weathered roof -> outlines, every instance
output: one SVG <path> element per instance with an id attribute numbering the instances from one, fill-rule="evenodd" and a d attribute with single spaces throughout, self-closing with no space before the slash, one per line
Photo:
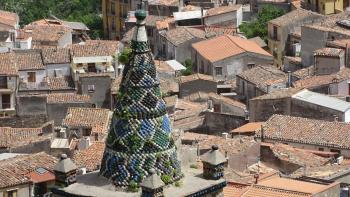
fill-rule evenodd
<path id="1" fill-rule="evenodd" d="M 303 9 L 296 9 L 281 16 L 270 21 L 268 22 L 278 26 L 282 26 L 286 25 L 290 23 L 295 23 L 295 21 L 303 20 L 306 19 L 310 19 L 311 21 L 311 17 L 318 16 L 321 18 L 322 17 L 323 17 L 322 15 L 315 12 L 310 11 Z"/>
<path id="2" fill-rule="evenodd" d="M 338 111 L 345 112 L 349 110 L 350 108 L 350 103 L 339 99 L 322 94 L 314 92 L 312 92 L 306 89 L 303 90 L 297 93 L 292 96 L 293 99 L 301 100 L 302 101 L 331 109 Z"/>
<path id="3" fill-rule="evenodd" d="M 63 26 L 43 26 L 39 25 L 39 26 L 34 25 L 30 25 L 23 28 L 26 30 L 30 30 L 32 31 L 31 34 L 33 38 L 33 41 L 36 41 L 40 42 L 44 41 L 49 42 L 57 42 L 67 33 L 71 31 L 67 28 Z"/>
<path id="4" fill-rule="evenodd" d="M 176 0 L 149 0 L 148 3 L 150 5 L 159 5 L 172 6 L 176 6 L 180 3 Z"/>
<path id="5" fill-rule="evenodd" d="M 89 95 L 81 95 L 73 93 L 54 93 L 52 94 L 48 94 L 47 99 L 47 103 L 87 103 L 91 102 L 91 99 Z"/>
<path id="6" fill-rule="evenodd" d="M 44 64 L 58 64 L 69 63 L 71 62 L 70 53 L 69 49 L 67 48 L 44 48 L 46 49 L 42 49 L 42 53 L 43 61 Z"/>
<path id="7" fill-rule="evenodd" d="M 115 54 L 117 52 L 118 48 L 118 42 L 116 41 L 88 41 L 84 44 L 75 44 L 71 45 L 71 53 L 72 57 L 85 57 L 104 56 L 111 56 Z"/>
<path id="8" fill-rule="evenodd" d="M 187 68 L 182 65 L 182 64 L 175 60 L 168 60 L 167 62 L 166 60 L 166 64 L 167 64 L 175 71 L 184 70 Z"/>
<path id="9" fill-rule="evenodd" d="M 26 155 L 22 155 L 0 161 L 0 188 L 6 188 L 17 185 L 22 184 L 29 183 L 30 179 L 25 176 L 31 172 L 40 167 L 44 168 L 52 172 L 53 166 L 57 163 L 57 159 L 43 152 L 39 153 Z"/>
<path id="10" fill-rule="evenodd" d="M 66 21 L 62 21 L 62 22 L 65 26 L 70 28 L 74 30 L 83 30 L 88 31 L 89 29 L 84 23 L 80 22 L 74 22 Z"/>
<path id="11" fill-rule="evenodd" d="M 279 89 L 270 93 L 259 96 L 252 99 L 252 100 L 256 100 L 273 99 L 288 98 L 295 94 L 303 89 L 304 88 L 282 88 L 284 89 Z"/>
<path id="12" fill-rule="evenodd" d="M 263 39 L 261 37 L 257 36 L 258 37 L 254 37 L 247 40 L 249 40 L 254 42 L 259 45 L 259 46 L 263 48 L 266 47 L 267 47 L 267 45 Z"/>
<path id="13" fill-rule="evenodd" d="M 331 48 L 325 47 L 326 48 L 322 48 L 314 51 L 314 55 L 319 56 L 324 56 L 335 57 L 339 57 L 343 52 L 344 54 L 344 50 L 342 49 L 335 48 Z"/>
<path id="14" fill-rule="evenodd" d="M 212 8 L 208 9 L 205 15 L 205 17 L 213 16 L 222 14 L 230 12 L 236 11 L 242 7 L 242 5 L 240 4 L 235 4 L 237 5 L 222 6 L 214 8 Z"/>
<path id="15" fill-rule="evenodd" d="M 47 83 L 50 90 L 73 90 L 75 89 L 75 85 L 72 76 L 63 76 L 61 77 L 48 77 L 47 79 Z"/>
<path id="16" fill-rule="evenodd" d="M 227 104 L 238 107 L 242 109 L 246 109 L 246 105 L 243 103 L 239 101 L 231 99 L 227 97 L 219 95 L 215 93 L 210 93 L 208 94 L 209 98 L 213 98 L 221 101 Z"/>
<path id="17" fill-rule="evenodd" d="M 236 27 L 232 26 L 223 26 L 225 27 L 219 26 L 205 26 L 204 28 L 206 35 L 207 38 L 215 36 L 224 35 L 222 34 L 234 35 L 236 33 L 237 29 Z"/>
<path id="18" fill-rule="evenodd" d="M 53 170 L 58 172 L 65 173 L 71 172 L 76 170 L 78 169 L 77 167 L 70 158 L 67 158 L 67 155 L 62 156 L 59 162 L 54 166 Z"/>
<path id="19" fill-rule="evenodd" d="M 223 154 L 218 150 L 218 146 L 214 145 L 212 146 L 212 150 L 210 150 L 201 156 L 201 160 L 204 162 L 208 163 L 212 165 L 217 165 L 222 164 L 226 162 L 227 162 L 227 160 Z"/>
<path id="20" fill-rule="evenodd" d="M 276 188 L 267 187 L 258 185 L 253 185 L 244 190 L 243 194 L 240 194 L 240 197 L 255 197 L 260 196 L 279 197 L 309 197 L 313 196 L 309 193 L 307 192 L 299 192 L 287 190 L 283 190 Z"/>
<path id="21" fill-rule="evenodd" d="M 195 73 L 197 74 L 194 74 L 186 76 L 181 76 L 180 79 L 180 83 L 184 83 L 197 80 L 204 80 L 209 81 L 216 82 L 213 78 L 212 76 L 201 74 L 199 73 Z"/>
<path id="22" fill-rule="evenodd" d="M 250 122 L 232 130 L 232 131 L 229 132 L 232 133 L 242 133 L 251 132 L 255 132 L 261 129 L 261 127 L 263 123 L 264 122 Z"/>
<path id="23" fill-rule="evenodd" d="M 15 60 L 18 67 L 18 70 L 41 70 L 45 69 L 45 67 L 42 60 L 41 52 L 38 50 L 17 50 L 19 51 L 15 51 Z"/>
<path id="24" fill-rule="evenodd" d="M 100 141 L 94 141 L 96 142 L 92 142 L 92 143 L 87 149 L 75 151 L 73 156 L 72 159 L 75 163 L 77 166 L 86 168 L 89 171 L 94 171 L 99 169 L 103 155 L 105 147 L 105 143 Z"/>
<path id="25" fill-rule="evenodd" d="M 192 44 L 192 47 L 203 57 L 211 62 L 215 62 L 220 60 L 247 52 L 257 54 L 263 55 L 269 58 L 273 57 L 258 45 L 255 42 L 244 39 L 237 36 L 227 35 L 223 35 L 218 37 L 207 40 L 202 41 Z"/>
<path id="26" fill-rule="evenodd" d="M 275 114 L 268 119 L 265 123 L 263 128 L 264 138 L 284 142 L 290 142 L 308 144 L 339 148 L 350 149 L 350 138 L 347 136 L 350 136 L 350 124 L 346 123 L 338 122 L 331 122 L 319 120 L 296 117 L 291 116 L 279 115 Z M 257 133 L 257 137 L 261 138 L 261 133 Z"/>
<path id="27" fill-rule="evenodd" d="M 165 36 L 167 40 L 176 46 L 177 46 L 193 39 L 197 38 L 201 39 L 205 39 L 205 32 L 202 30 L 194 28 L 182 27 L 177 27 L 175 28 L 170 30 L 165 33 Z"/>
<path id="28" fill-rule="evenodd" d="M 275 67 L 271 65 L 272 66 L 256 66 L 241 73 L 237 75 L 239 77 L 249 82 L 254 84 L 260 89 L 266 92 L 268 86 L 278 83 L 286 83 L 287 81 L 287 75 L 283 72 Z"/>
<path id="29" fill-rule="evenodd" d="M 0 147 L 5 148 L 11 147 L 15 147 L 32 143 L 33 142 L 44 140 L 49 138 L 46 136 L 40 136 L 43 134 L 42 129 L 43 128 L 16 128 L 4 127 L 0 127 Z"/>
<path id="30" fill-rule="evenodd" d="M 0 53 L 0 75 L 18 75 L 18 69 L 14 58 L 15 58 L 13 53 Z"/>
<path id="31" fill-rule="evenodd" d="M 87 127 L 92 128 L 92 133 L 105 133 L 107 132 L 110 119 L 110 112 L 108 109 L 94 108 L 68 108 L 67 114 L 63 121 L 62 125 L 70 127 Z"/>
<path id="32" fill-rule="evenodd" d="M 2 10 L 0 10 L 0 24 L 6 24 L 4 25 L 12 26 L 14 28 L 19 20 L 19 18 L 17 14 L 15 13 L 10 12 Z M 5 28 L 4 30 L 6 30 Z"/>
<path id="33" fill-rule="evenodd" d="M 201 10 L 193 10 L 193 11 L 177 12 L 173 12 L 174 17 L 175 21 L 185 20 L 192 19 L 202 18 L 202 15 L 203 17 L 206 13 L 206 10 L 203 10 L 203 14 Z"/>

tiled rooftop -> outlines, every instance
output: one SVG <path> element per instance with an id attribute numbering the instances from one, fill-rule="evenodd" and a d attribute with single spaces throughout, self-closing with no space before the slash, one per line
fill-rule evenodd
<path id="1" fill-rule="evenodd" d="M 54 93 L 52 94 L 48 94 L 47 99 L 47 103 L 87 103 L 91 102 L 91 99 L 89 95 L 81 95 L 73 93 Z"/>
<path id="2" fill-rule="evenodd" d="M 42 136 L 42 129 L 40 128 L 16 128 L 4 127 L 0 127 L 0 147 L 5 148 L 10 148 L 28 144 L 32 143 L 31 142 L 44 140 L 49 138 L 46 136 Z"/>
<path id="3" fill-rule="evenodd" d="M 257 44 L 255 42 L 244 39 L 237 36 L 227 35 L 221 35 L 223 36 L 216 37 L 211 39 L 198 42 L 193 44 L 192 47 L 203 57 L 211 62 L 215 62 L 220 60 L 247 52 L 262 55 L 268 57 L 273 57 L 263 49 Z M 220 51 L 220 53 L 217 52 Z"/>
<path id="4" fill-rule="evenodd" d="M 111 56 L 115 54 L 117 52 L 118 48 L 118 42 L 116 41 L 89 41 L 84 44 L 75 44 L 71 45 L 71 53 L 72 57 L 85 57 L 104 56 Z"/>
<path id="5" fill-rule="evenodd" d="M 243 194 L 240 195 L 240 197 L 256 197 L 260 196 L 276 197 L 310 197 L 312 196 L 311 193 L 305 192 L 299 192 L 287 190 L 278 189 L 276 188 L 266 187 L 258 185 L 254 185 L 244 190 Z"/>
<path id="6" fill-rule="evenodd" d="M 67 126 L 73 128 L 77 128 L 81 127 L 86 128 L 90 128 L 92 129 L 92 133 L 106 133 L 108 129 L 110 118 L 110 112 L 108 109 L 94 108 L 68 108 L 67 114 L 64 120 L 63 121 L 62 125 Z"/>
<path id="7" fill-rule="evenodd" d="M 76 151 L 73 156 L 72 159 L 75 163 L 76 165 L 80 167 L 84 167 L 89 171 L 93 171 L 98 170 L 103 156 L 103 154 L 105 147 L 105 142 L 95 141 L 97 142 L 92 142 L 92 144 L 87 149 Z"/>
<path id="8" fill-rule="evenodd" d="M 177 27 L 175 28 L 170 30 L 165 33 L 165 35 L 166 39 L 174 45 L 177 46 L 193 39 L 199 38 L 200 39 L 205 39 L 205 32 L 202 30 L 194 28 L 182 27 Z"/>
<path id="9" fill-rule="evenodd" d="M 194 74 L 186 76 L 181 76 L 180 81 L 180 83 L 184 83 L 192 81 L 199 80 L 211 81 L 215 82 L 215 81 L 212 76 L 202 74 L 198 73 L 197 73 L 195 74 Z"/>
<path id="10" fill-rule="evenodd" d="M 30 179 L 25 176 L 29 173 L 40 167 L 48 170 L 52 172 L 54 166 L 57 162 L 57 159 L 47 154 L 42 152 L 42 153 L 33 154 L 29 155 L 23 155 L 17 156 L 13 158 L 2 160 L 0 162 L 0 189 L 22 184 L 29 183 Z"/>
<path id="11" fill-rule="evenodd" d="M 256 100 L 273 99 L 288 98 L 292 96 L 298 92 L 302 90 L 302 88 L 287 88 L 283 89 L 280 89 L 267 94 L 265 94 L 261 96 L 253 98 L 252 100 Z"/>
<path id="12" fill-rule="evenodd" d="M 242 7 L 242 5 L 240 4 L 235 4 L 237 5 L 222 6 L 214 8 L 211 8 L 207 10 L 205 17 L 213 16 L 222 14 L 230 12 L 236 11 Z"/>
<path id="13" fill-rule="evenodd" d="M 314 75 L 314 66 L 310 66 L 302 69 L 300 69 L 292 73 L 293 76 L 299 78 L 297 79 L 302 79 L 306 77 L 308 77 Z"/>
<path id="14" fill-rule="evenodd" d="M 303 9 L 296 9 L 281 16 L 277 18 L 270 21 L 268 22 L 278 26 L 283 26 L 293 22 L 306 19 L 315 16 L 319 16 L 320 18 L 323 16 L 315 12 L 310 11 Z"/>
<path id="15" fill-rule="evenodd" d="M 148 1 L 149 5 L 159 5 L 172 6 L 176 6 L 180 3 L 176 0 L 150 0 Z"/>
<path id="16" fill-rule="evenodd" d="M 18 75 L 18 69 L 16 64 L 15 63 L 14 54 L 12 53 L 0 53 L 0 75 Z"/>
<path id="17" fill-rule="evenodd" d="M 320 20 L 319 22 L 307 25 L 304 26 L 306 26 L 317 30 L 331 32 L 338 33 L 349 36 L 350 34 L 350 30 L 337 24 L 337 20 L 338 21 L 346 19 L 345 20 L 349 19 L 350 13 L 347 11 L 337 14 L 329 15 L 324 18 L 324 20 Z"/>
<path id="18" fill-rule="evenodd" d="M 18 67 L 18 70 L 41 70 L 45 69 L 45 67 L 43 63 L 41 54 L 39 50 L 22 50 L 20 51 L 16 51 L 15 53 L 15 57 L 16 63 Z"/>
<path id="19" fill-rule="evenodd" d="M 69 48 L 47 48 L 42 50 L 43 63 L 46 64 L 59 64 L 70 63 L 71 61 Z"/>
<path id="20" fill-rule="evenodd" d="M 287 75 L 283 72 L 275 67 L 271 65 L 267 66 L 255 66 L 255 67 L 242 72 L 242 73 L 238 74 L 237 76 L 249 82 L 254 84 L 260 89 L 266 92 L 268 86 L 278 83 L 286 83 L 287 81 Z"/>
<path id="21" fill-rule="evenodd" d="M 264 139 L 270 139 L 281 142 L 290 142 L 324 146 L 337 148 L 350 149 L 350 138 L 346 136 L 350 136 L 350 124 L 346 123 L 338 122 L 331 122 L 291 116 L 279 115 L 275 114 L 267 120 L 264 126 Z M 261 137 L 261 133 L 257 133 L 256 137 Z"/>
<path id="22" fill-rule="evenodd" d="M 10 12 L 6 11 L 0 10 L 0 24 L 3 24 L 8 25 L 14 27 L 19 19 L 18 15 L 15 13 Z"/>
<path id="23" fill-rule="evenodd" d="M 260 130 L 263 123 L 261 122 L 251 122 L 246 124 L 245 124 L 237 128 L 233 129 L 230 133 L 242 133 L 251 132 L 255 132 Z"/>
<path id="24" fill-rule="evenodd" d="M 48 42 L 58 42 L 66 33 L 70 31 L 68 28 L 61 26 L 49 26 L 51 27 L 43 26 L 30 26 L 30 25 L 23 28 L 26 30 L 31 30 L 31 34 L 34 42 L 43 42 L 41 41 Z"/>
<path id="25" fill-rule="evenodd" d="M 321 56 L 338 57 L 345 51 L 342 49 L 333 48 L 329 48 L 325 47 L 327 48 L 322 48 L 314 51 L 314 55 Z"/>
<path id="26" fill-rule="evenodd" d="M 297 81 L 293 83 L 293 86 L 296 87 L 308 88 L 317 87 L 334 83 L 338 83 L 342 81 L 346 80 L 350 78 L 350 70 L 349 68 L 345 68 L 343 69 L 342 69 L 338 72 L 333 74 L 327 75 L 309 76 Z"/>
<path id="27" fill-rule="evenodd" d="M 61 77 L 48 77 L 47 80 L 48 86 L 50 90 L 74 90 L 75 88 L 74 82 L 72 77 L 70 76 L 65 76 Z"/>

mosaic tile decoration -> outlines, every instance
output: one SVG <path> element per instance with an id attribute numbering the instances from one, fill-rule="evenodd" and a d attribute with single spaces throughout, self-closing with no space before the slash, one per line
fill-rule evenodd
<path id="1" fill-rule="evenodd" d="M 106 147 L 101 165 L 100 174 L 109 179 L 117 186 L 128 186 L 132 180 L 139 183 L 148 175 L 150 168 L 154 168 L 160 176 L 165 175 L 169 176 L 172 182 L 180 179 L 182 175 L 179 162 L 177 158 L 176 148 L 171 137 L 171 124 L 166 111 L 166 107 L 165 103 L 162 99 L 159 84 L 159 80 L 157 75 L 153 57 L 148 42 L 142 41 L 142 42 L 133 40 L 131 44 L 132 52 L 130 60 L 124 69 L 113 117 L 111 122 L 110 129 L 106 142 Z M 141 30 L 144 23 L 140 22 L 145 19 L 139 17 L 137 28 Z"/>

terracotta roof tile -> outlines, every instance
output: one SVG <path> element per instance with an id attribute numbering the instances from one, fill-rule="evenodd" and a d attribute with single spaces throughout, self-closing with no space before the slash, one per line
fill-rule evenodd
<path id="1" fill-rule="evenodd" d="M 268 22 L 276 25 L 281 26 L 301 20 L 316 16 L 323 17 L 322 15 L 315 12 L 310 11 L 303 9 L 296 9 L 281 16 L 270 21 Z"/>
<path id="2" fill-rule="evenodd" d="M 12 158 L 0 161 L 0 188 L 5 188 L 21 184 L 29 183 L 29 178 L 25 176 L 31 172 L 40 167 L 44 168 L 52 172 L 54 166 L 58 161 L 57 159 L 43 152 L 35 154 L 27 155 L 22 155 Z"/>
<path id="3" fill-rule="evenodd" d="M 184 43 L 188 41 L 196 38 L 205 39 L 205 32 L 202 30 L 194 28 L 182 27 L 177 27 L 175 28 L 170 30 L 165 33 L 165 36 L 167 40 L 176 46 L 177 46 Z"/>
<path id="4" fill-rule="evenodd" d="M 70 52 L 68 48 L 45 48 L 47 49 L 42 49 L 42 53 L 43 61 L 44 64 L 59 64 L 70 63 L 71 61 L 70 56 Z"/>
<path id="5" fill-rule="evenodd" d="M 311 197 L 312 195 L 311 193 L 299 192 L 286 190 L 274 188 L 266 187 L 258 185 L 256 185 L 249 187 L 242 195 L 241 193 L 240 197 L 266 197 L 264 196 L 273 197 Z"/>
<path id="6" fill-rule="evenodd" d="M 272 66 L 255 66 L 255 67 L 242 72 L 242 73 L 238 74 L 237 76 L 249 82 L 254 84 L 260 89 L 266 92 L 269 85 L 272 85 L 276 83 L 286 83 L 287 81 L 287 75 L 283 72 L 275 67 L 271 65 Z"/>
<path id="7" fill-rule="evenodd" d="M 17 66 L 15 62 L 14 55 L 13 53 L 0 53 L 0 75 L 18 75 L 18 70 Z"/>
<path id="8" fill-rule="evenodd" d="M 118 48 L 118 42 L 116 41 L 109 41 L 106 43 L 107 41 L 90 41 L 83 44 L 75 44 L 71 45 L 71 49 L 72 57 L 85 57 L 104 56 L 111 56 L 115 54 L 117 52 Z"/>
<path id="9" fill-rule="evenodd" d="M 26 144 L 28 144 L 33 141 L 39 141 L 45 139 L 47 139 L 47 136 L 41 136 L 43 132 L 41 128 L 16 128 L 4 127 L 0 127 L 0 147 L 6 148 L 11 147 L 15 147 L 20 146 Z"/>
<path id="10" fill-rule="evenodd" d="M 15 54 L 16 63 L 18 67 L 18 70 L 41 70 L 45 69 L 45 67 L 43 63 L 41 54 L 39 50 L 19 50 L 21 51 L 16 51 Z"/>
<path id="11" fill-rule="evenodd" d="M 73 93 L 54 93 L 52 94 L 48 94 L 47 99 L 47 103 L 87 103 L 91 102 L 91 99 L 89 95 L 81 95 Z"/>
<path id="12" fill-rule="evenodd" d="M 202 56 L 211 62 L 215 62 L 220 60 L 247 52 L 252 53 L 263 55 L 268 57 L 272 57 L 271 55 L 254 42 L 236 36 L 226 35 L 221 36 L 217 37 L 211 39 L 198 42 L 191 46 Z"/>
<path id="13" fill-rule="evenodd" d="M 336 83 L 346 80 L 350 78 L 350 70 L 349 68 L 346 68 L 342 69 L 338 72 L 333 74 L 327 75 L 309 76 L 297 81 L 293 83 L 293 86 L 296 87 L 309 88 L 316 87 L 329 84 Z"/>
<path id="14" fill-rule="evenodd" d="M 195 74 L 194 74 L 186 76 L 181 76 L 180 81 L 180 83 L 184 83 L 192 81 L 199 80 L 211 81 L 216 82 L 213 78 L 212 76 L 202 74 L 198 73 L 197 73 Z"/>
<path id="15" fill-rule="evenodd" d="M 56 177 L 55 177 L 54 173 L 51 172 L 45 169 L 45 168 L 40 167 L 38 168 L 26 175 L 33 183 L 42 183 L 50 181 L 54 181 Z"/>
<path id="16" fill-rule="evenodd" d="M 267 94 L 265 94 L 261 96 L 253 98 L 252 100 L 256 100 L 273 99 L 288 98 L 292 96 L 302 90 L 304 88 L 287 88 L 285 89 L 280 89 Z"/>
<path id="17" fill-rule="evenodd" d="M 65 76 L 61 77 L 48 77 L 47 80 L 48 86 L 50 90 L 74 90 L 75 88 L 74 82 L 72 77 L 70 76 Z"/>
<path id="18" fill-rule="evenodd" d="M 248 123 L 244 125 L 242 125 L 242 126 L 232 130 L 230 133 L 242 133 L 251 132 L 255 132 L 261 129 L 261 127 L 263 123 L 264 122 L 252 122 Z"/>
<path id="19" fill-rule="evenodd" d="M 105 142 L 101 142 L 97 141 L 98 142 L 92 142 L 92 143 L 89 148 L 75 152 L 72 158 L 72 159 L 75 163 L 77 166 L 84 167 L 89 171 L 93 171 L 98 170 L 102 159 L 105 147 Z"/>
<path id="20" fill-rule="evenodd" d="M 344 54 L 344 50 L 342 49 L 333 48 L 329 48 L 325 47 L 326 48 L 322 48 L 314 51 L 314 55 L 319 56 L 324 56 L 335 57 L 339 57 L 343 52 Z"/>
<path id="21" fill-rule="evenodd" d="M 222 6 L 214 8 L 211 8 L 207 10 L 205 17 L 213 16 L 222 14 L 234 11 L 236 11 L 242 7 L 242 5 L 240 4 L 235 4 L 237 5 Z"/>
<path id="22" fill-rule="evenodd" d="M 17 14 L 15 13 L 10 12 L 6 11 L 0 10 L 0 24 L 3 24 L 8 25 L 14 27 L 15 27 L 15 26 L 19 20 L 19 18 Z"/>
<path id="23" fill-rule="evenodd" d="M 150 0 L 148 1 L 149 5 L 160 5 L 171 6 L 175 6 L 179 4 L 180 3 L 176 0 Z"/>
<path id="24" fill-rule="evenodd" d="M 105 133 L 109 130 L 108 129 L 110 118 L 110 112 L 108 109 L 94 108 L 68 108 L 67 114 L 64 120 L 63 121 L 62 125 L 75 128 L 80 127 L 85 127 L 90 128 L 92 129 L 92 133 Z"/>
<path id="25" fill-rule="evenodd" d="M 291 142 L 307 144 L 318 145 L 337 148 L 350 149 L 350 129 L 350 124 L 346 123 L 338 122 L 331 122 L 319 120 L 297 117 L 290 116 L 280 115 L 275 114 L 267 120 L 263 126 L 264 130 L 264 138 L 273 140 L 281 142 Z M 261 138 L 261 133 L 257 133 L 257 137 Z"/>
<path id="26" fill-rule="evenodd" d="M 40 26 L 30 25 L 23 28 L 26 30 L 30 30 L 32 31 L 31 34 L 34 42 L 40 42 L 44 41 L 49 42 L 57 42 L 67 33 L 71 31 L 67 28 L 62 26 L 49 26 L 51 27 L 45 26 Z"/>
<path id="27" fill-rule="evenodd" d="M 336 23 L 339 21 L 344 20 L 348 20 L 349 16 L 349 12 L 342 12 L 338 14 L 328 15 L 318 22 L 316 22 L 311 24 L 305 25 L 306 27 L 318 30 L 323 31 L 338 33 L 345 35 L 350 35 L 350 33 L 349 29 L 345 27 L 338 24 Z"/>
<path id="28" fill-rule="evenodd" d="M 227 26 L 223 27 L 219 26 L 206 26 L 204 29 L 207 37 L 213 36 L 217 36 L 225 34 L 232 35 L 234 35 L 236 33 L 237 29 L 233 26 Z"/>

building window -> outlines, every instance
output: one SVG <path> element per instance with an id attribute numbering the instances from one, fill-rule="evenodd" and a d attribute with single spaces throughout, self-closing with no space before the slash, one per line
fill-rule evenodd
<path id="1" fill-rule="evenodd" d="M 9 190 L 11 191 L 7 191 L 4 196 L 7 197 L 17 197 L 17 190 Z"/>
<path id="2" fill-rule="evenodd" d="M 153 37 L 153 33 L 152 29 L 148 29 L 147 27 L 147 36 L 152 37 Z"/>
<path id="3" fill-rule="evenodd" d="M 278 31 L 277 26 L 273 26 L 273 33 L 272 38 L 273 40 L 277 40 L 277 35 Z"/>
<path id="4" fill-rule="evenodd" d="M 95 86 L 93 85 L 88 85 L 88 91 L 89 93 L 93 93 L 95 90 Z"/>
<path id="5" fill-rule="evenodd" d="M 219 76 L 223 75 L 222 74 L 222 67 L 215 67 L 215 74 Z"/>
<path id="6" fill-rule="evenodd" d="M 0 76 L 0 88 L 8 89 L 7 88 L 7 77 L 5 76 Z"/>
<path id="7" fill-rule="evenodd" d="M 95 64 L 96 63 L 88 63 L 88 72 L 92 72 L 96 73 L 97 71 Z"/>
<path id="8" fill-rule="evenodd" d="M 337 149 L 330 149 L 330 152 L 332 152 L 336 153 L 341 154 L 341 151 Z"/>
<path id="9" fill-rule="evenodd" d="M 36 82 L 36 73 L 34 72 L 29 72 L 27 73 L 28 77 L 27 81 L 30 82 Z"/>
<path id="10" fill-rule="evenodd" d="M 320 148 L 317 150 L 321 151 L 324 151 L 324 148 Z"/>
<path id="11" fill-rule="evenodd" d="M 2 109 L 6 109 L 11 108 L 11 95 L 9 94 L 4 94 L 1 96 L 2 102 Z"/>
<path id="12" fill-rule="evenodd" d="M 83 64 L 82 63 L 78 63 L 77 66 L 78 67 L 83 67 Z"/>
<path id="13" fill-rule="evenodd" d="M 322 7 L 323 10 L 325 10 L 325 4 L 323 4 Z"/>
<path id="14" fill-rule="evenodd" d="M 113 17 L 111 26 L 112 30 L 115 30 L 116 29 L 116 25 L 115 18 L 114 19 Z"/>
<path id="15" fill-rule="evenodd" d="M 111 4 L 111 15 L 115 15 L 115 8 L 116 6 L 115 1 L 112 1 Z"/>

